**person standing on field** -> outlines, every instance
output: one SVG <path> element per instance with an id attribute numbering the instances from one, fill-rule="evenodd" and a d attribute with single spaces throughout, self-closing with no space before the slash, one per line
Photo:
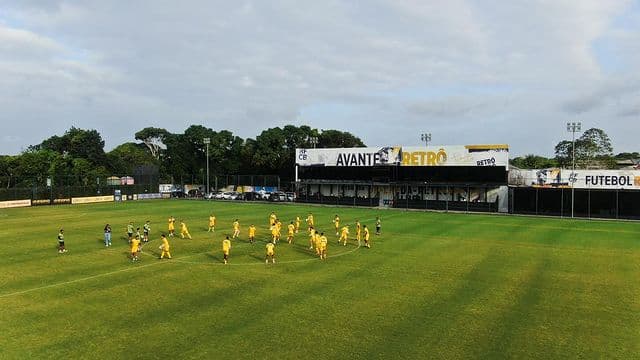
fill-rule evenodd
<path id="1" fill-rule="evenodd" d="M 380 235 L 381 231 L 381 220 L 379 216 L 377 217 L 376 218 L 376 235 Z"/>
<path id="2" fill-rule="evenodd" d="M 230 254 L 231 242 L 228 235 L 222 242 L 223 258 L 224 264 L 228 264 L 229 256 Z"/>
<path id="3" fill-rule="evenodd" d="M 106 247 L 112 246 L 111 245 L 111 228 L 110 224 L 107 223 L 104 228 L 104 242 Z"/>
<path id="4" fill-rule="evenodd" d="M 64 234 L 64 230 L 62 229 L 61 228 L 57 237 L 58 241 L 58 253 L 63 253 L 67 252 L 66 247 L 65 249 Z"/>
<path id="5" fill-rule="evenodd" d="M 162 250 L 162 251 L 161 255 L 159 259 L 163 259 L 165 256 L 165 255 L 169 258 L 167 259 L 171 259 L 170 248 L 170 246 L 167 238 L 164 233 L 160 235 L 162 236 L 161 237 L 162 245 L 158 248 Z"/>
<path id="6" fill-rule="evenodd" d="M 363 231 L 365 246 L 368 248 L 370 248 L 370 235 L 369 230 L 366 225 L 363 225 Z"/>
<path id="7" fill-rule="evenodd" d="M 266 244 L 266 254 L 265 263 L 267 264 L 269 263 L 269 259 L 271 259 L 273 264 L 275 264 L 275 245 L 271 242 L 270 242 Z"/>
<path id="8" fill-rule="evenodd" d="M 147 220 L 143 226 L 143 237 L 142 241 L 146 244 L 149 240 L 149 236 L 151 228 L 150 227 L 150 220 Z"/>
<path id="9" fill-rule="evenodd" d="M 189 238 L 189 239 L 193 239 L 192 238 L 189 232 L 186 224 L 183 219 L 182 221 L 181 219 L 180 227 L 181 225 L 181 231 L 180 235 L 184 240 L 185 236 Z"/>

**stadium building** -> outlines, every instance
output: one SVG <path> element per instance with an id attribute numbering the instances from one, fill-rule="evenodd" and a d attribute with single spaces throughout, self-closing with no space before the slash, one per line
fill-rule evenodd
<path id="1" fill-rule="evenodd" d="M 373 148 L 344 148 L 296 149 L 296 182 L 299 202 L 343 205 L 466 211 L 495 212 L 508 212 L 508 162 L 509 158 L 508 145 L 453 145 L 447 146 L 412 147 L 392 146 Z"/>

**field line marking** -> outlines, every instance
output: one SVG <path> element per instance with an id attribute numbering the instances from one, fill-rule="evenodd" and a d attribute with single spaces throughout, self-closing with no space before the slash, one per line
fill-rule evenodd
<path id="1" fill-rule="evenodd" d="M 47 285 L 5 294 L 0 294 L 0 298 L 10 297 L 11 296 L 18 295 L 35 291 L 74 283 L 93 279 L 111 275 L 143 268 L 161 264 L 168 263 L 170 262 L 159 261 L 159 262 L 121 269 L 105 273 L 93 275 L 88 277 L 80 278 L 63 282 Z M 192 255 L 185 256 L 182 258 L 188 258 L 199 254 L 194 254 Z"/>

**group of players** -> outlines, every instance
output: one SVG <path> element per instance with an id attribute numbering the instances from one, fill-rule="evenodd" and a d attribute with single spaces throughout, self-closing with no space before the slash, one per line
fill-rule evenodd
<path id="1" fill-rule="evenodd" d="M 140 227 L 136 228 L 131 220 L 126 228 L 127 236 L 130 247 L 130 258 L 132 262 L 138 261 L 144 245 L 149 242 L 149 237 L 151 230 L 150 220 L 146 220 L 142 228 L 142 235 Z M 313 214 L 309 213 L 305 220 L 309 239 L 309 250 L 315 250 L 315 254 L 322 260 L 327 260 L 327 249 L 329 240 L 323 231 L 317 229 Z M 275 245 L 280 241 L 283 224 L 274 212 L 270 213 L 268 223 L 271 236 L 265 247 L 265 263 L 275 263 Z M 168 235 L 162 233 L 160 238 L 162 243 L 158 249 L 162 251 L 158 259 L 171 259 L 170 246 L 168 237 L 175 237 L 176 219 L 171 215 L 168 219 Z M 228 265 L 232 245 L 231 240 L 240 238 L 240 222 L 236 218 L 232 224 L 233 231 L 230 239 L 228 234 L 222 242 L 223 262 Z M 366 225 L 362 225 L 356 218 L 354 226 L 356 232 L 355 237 L 359 248 L 363 243 L 366 248 L 371 248 L 370 233 Z M 336 214 L 332 221 L 339 244 L 346 246 L 350 232 L 348 223 L 340 227 L 340 217 Z M 296 216 L 295 220 L 290 222 L 287 226 L 287 241 L 290 245 L 294 240 L 295 234 L 299 234 L 300 226 L 302 221 L 300 217 Z M 192 239 L 185 221 L 180 220 L 180 238 Z M 104 242 L 106 247 L 111 246 L 111 227 L 109 223 L 104 226 Z M 64 230 L 60 229 L 58 236 L 58 253 L 67 252 L 64 243 Z M 255 225 L 251 224 L 248 229 L 248 240 L 251 244 L 255 243 L 257 229 Z M 214 214 L 209 215 L 208 232 L 215 232 L 217 220 Z M 381 223 L 379 215 L 376 219 L 376 235 L 380 235 Z"/>

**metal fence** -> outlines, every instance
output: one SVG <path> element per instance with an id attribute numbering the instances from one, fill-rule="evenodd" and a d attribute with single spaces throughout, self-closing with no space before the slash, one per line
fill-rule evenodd
<path id="1" fill-rule="evenodd" d="M 555 216 L 569 217 L 573 216 L 583 218 L 599 218 L 640 220 L 640 191 L 634 190 L 609 190 L 575 189 L 572 202 L 572 190 L 564 188 L 546 188 L 510 187 L 509 208 L 511 213 L 520 214 Z"/>
<path id="2" fill-rule="evenodd" d="M 0 177 L 0 201 L 31 199 L 40 200 L 68 199 L 74 197 L 113 195 L 116 190 L 120 190 L 122 195 L 129 195 L 159 192 L 159 184 L 173 184 L 183 189 L 188 184 L 200 185 L 203 190 L 206 185 L 206 179 L 198 176 L 186 176 L 179 179 L 163 178 L 156 175 L 136 175 L 132 177 L 134 183 L 130 184 L 122 180 L 123 176 L 96 177 L 81 176 L 41 177 L 18 178 L 14 177 Z M 246 186 L 258 187 L 281 188 L 280 177 L 276 175 L 211 175 L 209 181 L 211 190 L 233 187 Z"/>

